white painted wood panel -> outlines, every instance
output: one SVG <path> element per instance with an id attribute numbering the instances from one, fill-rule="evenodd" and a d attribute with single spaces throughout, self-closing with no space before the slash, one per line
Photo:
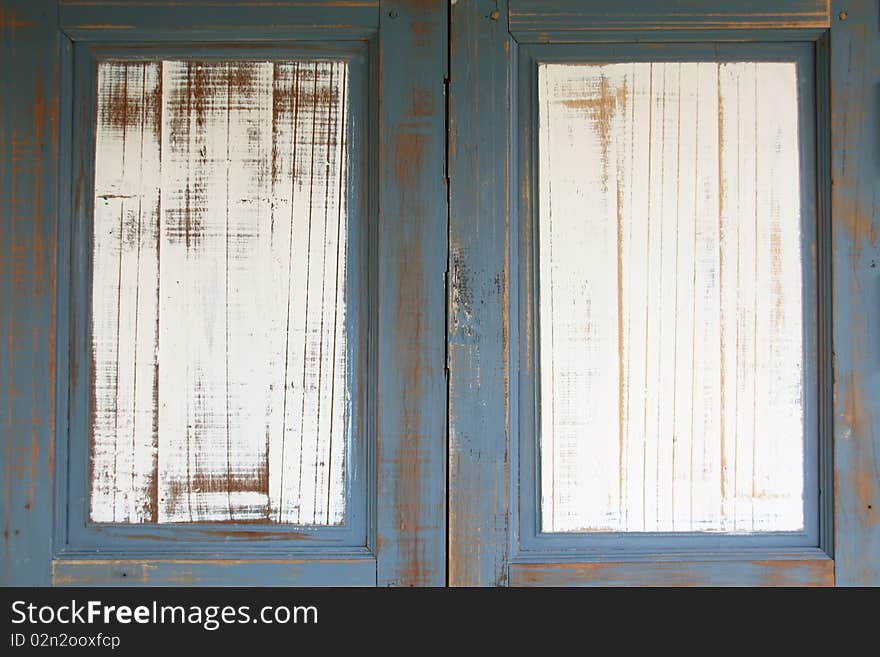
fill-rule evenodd
<path id="1" fill-rule="evenodd" d="M 544 64 L 539 67 L 539 245 L 541 514 L 543 531 L 736 532 L 800 530 L 803 526 L 803 355 L 800 205 L 796 70 L 793 63 L 678 63 Z"/>
<path id="2" fill-rule="evenodd" d="M 343 520 L 348 397 L 345 324 L 347 149 L 347 66 L 341 62 L 106 62 L 99 65 L 92 302 L 94 378 L 93 403 L 91 519 L 100 522 L 260 521 L 305 524 L 338 524 Z"/>

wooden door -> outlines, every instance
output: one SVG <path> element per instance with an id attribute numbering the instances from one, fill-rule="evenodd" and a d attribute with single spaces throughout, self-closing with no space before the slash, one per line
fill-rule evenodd
<path id="1" fill-rule="evenodd" d="M 878 7 L 872 2 L 694 3 L 508 0 L 453 4 L 450 137 L 450 383 L 449 582 L 454 585 L 860 585 L 878 583 L 877 453 L 876 323 L 869 299 L 876 296 L 877 142 L 877 87 Z"/>
<path id="2" fill-rule="evenodd" d="M 2 154 L 3 424 L 6 428 L 3 581 L 9 584 L 437 585 L 445 582 L 445 465 L 444 288 L 446 223 L 444 175 L 446 3 L 322 2 L 101 2 L 12 0 L 0 6 L 0 50 L 4 66 L 0 136 Z"/>

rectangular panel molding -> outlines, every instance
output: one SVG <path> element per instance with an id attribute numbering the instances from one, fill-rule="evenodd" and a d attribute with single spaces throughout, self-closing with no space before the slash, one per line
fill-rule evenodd
<path id="1" fill-rule="evenodd" d="M 510 31 L 515 37 L 527 40 L 547 40 L 546 35 L 560 32 L 588 34 L 594 32 L 679 30 L 684 31 L 707 30 L 778 29 L 821 29 L 830 26 L 830 4 L 828 0 L 749 0 L 733 2 L 729 0 L 711 0 L 683 3 L 678 0 L 660 0 L 647 4 L 630 2 L 610 3 L 604 0 L 511 0 L 509 14 Z"/>
<path id="2" fill-rule="evenodd" d="M 325 40 L 369 37 L 377 33 L 379 22 L 379 0 L 278 0 L 254 2 L 243 0 L 58 0 L 57 14 L 61 29 L 74 40 L 112 41 L 147 38 L 163 41 L 262 41 L 286 38 L 293 34 L 305 40 Z"/>
<path id="3" fill-rule="evenodd" d="M 644 586 L 679 587 L 683 586 L 740 587 L 750 586 L 759 587 L 777 586 L 790 587 L 816 586 L 823 587 L 834 586 L 834 562 L 828 558 L 815 557 L 798 559 L 769 559 L 763 560 L 626 562 L 546 563 L 514 564 L 510 566 L 510 585 L 517 587 L 546 586 L 559 587 L 588 586 Z"/>

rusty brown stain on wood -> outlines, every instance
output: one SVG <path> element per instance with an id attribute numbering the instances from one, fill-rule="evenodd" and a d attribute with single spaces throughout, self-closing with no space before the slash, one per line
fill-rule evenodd
<path id="1" fill-rule="evenodd" d="M 436 0 L 406 0 L 406 7 L 414 9 L 414 13 L 423 15 L 437 8 L 437 4 Z"/>
<path id="2" fill-rule="evenodd" d="M 403 564 L 400 574 L 401 584 L 416 585 L 429 579 L 431 575 L 423 568 L 421 556 L 422 546 L 420 521 L 421 489 L 422 482 L 421 467 L 423 447 L 421 408 L 423 373 L 422 307 L 422 243 L 417 239 L 409 242 L 404 233 L 399 238 L 409 243 L 401 244 L 396 278 L 398 282 L 397 296 L 398 320 L 397 334 L 402 337 L 401 348 L 403 363 L 402 380 L 403 434 L 400 438 L 400 452 L 397 467 L 396 479 L 398 488 L 396 515 L 399 534 L 397 549 L 403 557 Z M 395 136 L 394 149 L 396 160 L 394 165 L 395 183 L 401 194 L 401 209 L 419 217 L 418 200 L 411 197 L 408 190 L 417 185 L 423 169 L 426 140 L 418 124 L 404 124 Z"/>
<path id="3" fill-rule="evenodd" d="M 423 90 L 414 91 L 411 96 L 411 101 L 409 111 L 410 115 L 414 117 L 427 117 L 433 114 L 434 103 L 433 94 L 430 89 L 421 89 Z"/>
<path id="4" fill-rule="evenodd" d="M 618 87 L 613 89 L 606 75 L 601 75 L 598 92 L 589 96 L 563 100 L 562 104 L 567 108 L 585 114 L 594 124 L 599 133 L 602 155 L 603 177 L 603 187 L 608 190 L 608 174 L 609 152 L 611 140 L 611 122 L 618 110 L 626 106 L 629 93 L 627 81 Z"/>
<path id="5" fill-rule="evenodd" d="M 53 571 L 60 567 L 75 567 L 86 566 L 99 567 L 116 566 L 134 568 L 139 568 L 143 566 L 178 565 L 231 566 L 262 564 L 285 565 L 303 565 L 321 563 L 345 564 L 358 563 L 371 560 L 370 555 L 363 558 L 322 559 L 284 558 L 254 559 L 232 558 L 228 559 L 212 558 L 201 559 L 193 558 L 125 559 L 53 559 Z"/>
<path id="6" fill-rule="evenodd" d="M 858 253 L 867 246 L 877 244 L 880 239 L 880 223 L 874 222 L 872 212 L 862 206 L 858 201 L 851 198 L 841 190 L 837 189 L 834 200 L 834 216 L 840 223 L 851 240 L 854 251 Z"/>
<path id="7" fill-rule="evenodd" d="M 20 20 L 14 11 L 0 7 L 0 30 L 7 30 L 11 33 L 21 28 L 33 26 L 33 22 Z"/>
<path id="8" fill-rule="evenodd" d="M 48 352 L 48 386 L 49 406 L 50 410 L 48 414 L 48 474 L 50 482 L 54 481 L 55 447 L 56 369 L 56 326 L 57 272 L 55 267 L 57 255 L 57 231 L 53 229 L 51 233 L 48 257 L 50 264 L 50 271 L 48 277 L 50 284 L 50 322 L 47 330 Z M 52 162 L 57 162 L 59 153 L 59 122 L 58 117 L 59 99 L 56 91 L 47 104 L 47 117 L 49 122 L 52 158 Z M 53 91 L 59 89 L 60 73 L 56 66 L 52 87 Z"/>
<path id="9" fill-rule="evenodd" d="M 43 292 L 43 282 L 46 274 L 44 270 L 45 250 L 41 228 L 43 223 L 42 172 L 42 158 L 36 157 L 33 164 L 34 168 L 34 222 L 35 226 L 34 235 L 34 296 L 39 297 Z M 35 78 L 35 88 L 33 113 L 35 121 L 34 126 L 34 147 L 37 152 L 42 148 L 46 131 L 46 123 L 49 119 L 46 100 L 44 96 L 43 82 L 41 72 L 37 70 Z"/>
<path id="10" fill-rule="evenodd" d="M 765 568 L 766 572 L 761 585 L 771 587 L 786 587 L 807 586 L 834 587 L 834 562 L 830 559 L 821 559 L 804 561 L 792 560 L 788 561 L 758 560 L 750 563 Z M 802 572 L 805 568 L 809 574 L 804 578 Z"/>
<path id="11" fill-rule="evenodd" d="M 267 532 L 243 530 L 230 530 L 226 531 L 222 530 L 216 533 L 224 537 L 239 539 L 272 539 L 293 540 L 291 539 L 304 540 L 311 536 L 306 532 Z M 241 521 L 231 521 L 237 524 L 246 524 Z M 250 521 L 255 525 L 260 521 Z"/>
<path id="12" fill-rule="evenodd" d="M 262 469 L 254 469 L 256 470 L 244 473 L 230 474 L 222 478 L 213 472 L 207 472 L 198 471 L 192 474 L 189 485 L 194 491 L 205 492 L 220 492 L 224 493 L 237 492 L 247 492 L 263 490 L 260 486 L 262 475 Z M 238 520 L 235 522 L 242 522 L 247 520 Z"/>
<path id="13" fill-rule="evenodd" d="M 395 140 L 395 148 L 396 156 L 394 165 L 396 180 L 404 189 L 415 185 L 421 175 L 425 146 L 425 137 L 418 130 L 404 129 L 397 134 Z"/>
<path id="14" fill-rule="evenodd" d="M 128 93 L 127 84 L 113 84 L 108 86 L 107 97 L 103 104 L 106 108 L 106 113 L 102 118 L 101 122 L 108 126 L 123 131 L 126 127 L 138 125 L 141 114 L 141 96 Z"/>
<path id="15" fill-rule="evenodd" d="M 730 581 L 714 572 L 719 562 L 694 561 L 690 562 L 656 562 L 650 563 L 616 562 L 515 564 L 511 566 L 511 586 L 531 586 L 576 585 L 690 587 L 725 585 L 735 585 L 744 581 L 742 575 L 735 575 L 736 581 Z M 781 586 L 792 587 L 805 586 L 834 587 L 834 563 L 832 559 L 776 560 L 756 560 L 738 563 L 744 567 L 752 567 L 758 569 L 753 578 L 748 576 L 748 585 L 772 587 Z M 637 585 L 632 576 L 643 572 L 646 567 L 653 571 L 653 576 L 649 581 L 642 578 Z M 737 562 L 727 562 L 725 567 L 735 566 Z"/>
<path id="16" fill-rule="evenodd" d="M 354 25 L 341 23 L 335 24 L 321 23 L 317 24 L 312 23 L 310 24 L 280 24 L 262 25 L 259 27 L 277 32 L 299 30 L 313 30 L 317 29 L 334 31 L 339 30 L 349 30 L 355 27 Z M 135 30 L 140 28 L 136 25 L 113 23 L 115 24 L 73 24 L 63 26 L 68 30 Z M 231 44 L 223 47 L 253 50 L 254 46 L 251 43 L 246 46 Z M 215 27 L 224 28 L 224 25 L 215 26 L 211 24 L 205 24 L 198 26 L 202 29 L 208 29 Z M 142 46 L 146 49 L 157 48 L 157 46 Z"/>
<path id="17" fill-rule="evenodd" d="M 399 551 L 406 556 L 400 577 L 405 585 L 415 585 L 428 579 L 430 574 L 423 571 L 421 560 L 421 531 L 419 519 L 421 501 L 420 488 L 422 483 L 421 468 L 423 445 L 421 429 L 422 368 L 422 311 L 423 304 L 421 283 L 422 251 L 420 241 L 416 240 L 402 251 L 406 254 L 400 257 L 397 278 L 399 282 L 397 294 L 401 313 L 398 317 L 398 332 L 411 347 L 404 349 L 404 359 L 402 376 L 403 433 L 401 439 L 396 478 L 399 490 L 396 508 L 399 530 Z M 412 163 L 421 169 L 421 159 Z M 407 186 L 400 181 L 401 189 Z"/>
<path id="18" fill-rule="evenodd" d="M 42 173 L 42 159 L 39 155 L 45 137 L 46 105 L 43 89 L 42 73 L 37 69 L 35 77 L 33 115 L 34 119 L 33 140 L 34 157 L 32 165 L 33 169 L 33 233 L 34 237 L 33 252 L 33 299 L 39 299 L 43 292 L 44 264 L 45 248 L 43 243 L 42 226 L 43 222 Z M 38 377 L 32 377 L 32 391 L 30 433 L 30 477 L 28 494 L 29 504 L 25 506 L 28 511 L 32 509 L 36 499 L 36 490 L 39 477 L 40 439 L 40 431 L 41 417 L 39 403 L 42 394 L 41 387 L 42 383 Z M 32 330 L 32 352 L 35 360 L 42 354 L 40 328 L 35 326 Z"/>
<path id="19" fill-rule="evenodd" d="M 435 32 L 437 26 L 435 21 L 414 21 L 410 26 L 410 30 L 415 42 L 415 46 L 418 48 L 428 48 L 431 37 Z"/>
<path id="20" fill-rule="evenodd" d="M 99 30 L 118 29 L 122 30 L 131 29 L 136 29 L 136 26 L 124 24 L 81 24 L 70 26 L 70 29 L 90 29 Z"/>

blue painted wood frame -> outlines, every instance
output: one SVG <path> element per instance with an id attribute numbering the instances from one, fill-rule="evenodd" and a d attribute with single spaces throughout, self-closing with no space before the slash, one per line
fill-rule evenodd
<path id="1" fill-rule="evenodd" d="M 830 82 L 831 90 L 831 204 L 833 257 L 834 453 L 835 506 L 834 521 L 834 547 L 836 582 L 840 585 L 880 586 L 880 263 L 880 81 L 880 4 L 874 0 L 852 0 L 846 3 L 834 0 L 832 13 Z"/>
<path id="2" fill-rule="evenodd" d="M 8 0 L 0 10 L 0 47 L 13 75 L 2 78 L 3 119 L 0 123 L 0 245 L 4 346 L 0 360 L 0 407 L 7 438 L 3 475 L 5 544 L 2 583 L 15 585 L 66 584 L 167 584 L 404 585 L 442 584 L 445 580 L 445 465 L 444 288 L 446 221 L 444 175 L 444 125 L 447 21 L 444 2 L 405 0 L 387 6 L 376 1 L 286 2 L 131 0 Z M 363 58 L 362 69 L 369 72 L 369 116 L 362 122 L 367 138 L 359 168 L 364 173 L 359 203 L 367 208 L 366 237 L 360 277 L 372 291 L 362 302 L 371 309 L 359 347 L 366 359 L 361 375 L 365 424 L 375 426 L 375 440 L 363 441 L 366 499 L 362 529 L 347 537 L 293 538 L 281 528 L 255 530 L 268 536 L 215 536 L 187 527 L 145 529 L 168 548 L 148 547 L 144 536 L 114 537 L 109 551 L 97 534 L 69 532 L 66 440 L 83 410 L 71 384 L 81 374 L 71 352 L 70 272 L 85 272 L 83 258 L 71 257 L 76 236 L 75 209 L 90 196 L 86 183 L 70 180 L 77 140 L 93 131 L 74 124 L 74 49 L 88 61 L 101 43 L 112 49 L 123 38 L 130 54 L 132 44 L 159 44 L 150 51 L 200 56 L 263 52 L 273 56 L 317 47 Z M 225 50 L 196 44 L 248 42 Z M 346 52 L 346 41 L 361 44 Z"/>
<path id="3" fill-rule="evenodd" d="M 783 43 L 661 44 L 525 44 L 518 47 L 517 157 L 514 165 L 519 189 L 529 188 L 529 193 L 521 195 L 511 233 L 511 289 L 517 302 L 510 324 L 512 343 L 519 347 L 519 354 L 513 352 L 511 370 L 518 373 L 519 413 L 510 421 L 519 440 L 511 444 L 512 463 L 518 466 L 517 513 L 511 516 L 512 533 L 516 538 L 513 548 L 518 560 L 527 561 L 568 558 L 568 551 L 577 550 L 579 557 L 601 560 L 621 552 L 643 560 L 661 560 L 671 553 L 698 554 L 709 550 L 735 558 L 735 550 L 746 549 L 748 558 L 824 558 L 828 548 L 820 543 L 820 521 L 829 521 L 820 514 L 820 491 L 831 491 L 832 480 L 820 481 L 819 455 L 830 452 L 830 433 L 820 431 L 818 400 L 820 389 L 831 383 L 818 377 L 818 360 L 827 350 L 820 350 L 817 339 L 818 322 L 830 312 L 829 304 L 818 292 L 818 269 L 831 254 L 818 249 L 816 145 L 817 140 L 814 43 Z M 540 62 L 598 62 L 651 61 L 787 61 L 795 64 L 797 72 L 801 206 L 802 299 L 804 338 L 802 387 L 804 391 L 804 531 L 737 535 L 714 532 L 676 533 L 620 533 L 616 532 L 550 533 L 540 531 L 540 427 L 539 352 L 540 336 L 538 294 L 541 273 L 538 264 L 539 225 L 537 216 L 538 176 L 537 112 L 538 102 L 537 67 Z M 765 549 L 765 555 L 755 555 L 755 549 Z"/>
<path id="4" fill-rule="evenodd" d="M 61 37 L 56 26 L 53 0 L 17 0 L 0 5 L 0 58 L 6 72 L 0 78 L 0 316 L 2 339 L 0 350 L 0 426 L 5 435 L 0 482 L 3 498 L 2 512 L 3 538 L 2 582 L 12 584 L 49 584 L 52 543 L 52 487 L 55 385 L 55 263 L 58 210 L 57 199 L 58 122 Z"/>
<path id="5" fill-rule="evenodd" d="M 69 391 L 59 391 L 60 400 L 68 399 L 67 413 L 67 440 L 60 434 L 56 446 L 56 508 L 68 510 L 55 516 L 55 557 L 75 560 L 101 553 L 103 559 L 123 559 L 136 554 L 142 558 L 156 558 L 182 552 L 207 558 L 242 559 L 258 555 L 264 558 L 287 556 L 323 558 L 329 548 L 353 559 L 371 559 L 374 544 L 375 480 L 367 475 L 375 471 L 375 430 L 373 389 L 368 383 L 376 354 L 366 347 L 369 334 L 375 333 L 376 284 L 367 274 L 371 242 L 370 227 L 376 223 L 376 212 L 369 202 L 376 192 L 367 173 L 376 169 L 375 104 L 370 102 L 370 88 L 375 88 L 376 74 L 369 69 L 371 43 L 331 41 L 320 44 L 301 44 L 289 47 L 260 44 L 243 49 L 203 45 L 166 44 L 146 46 L 74 43 L 72 175 L 65 177 L 74 181 L 69 268 L 58 271 L 58 289 L 65 291 L 58 305 L 58 322 L 70 327 Z M 330 527 L 243 523 L 173 523 L 165 524 L 93 523 L 88 520 L 93 366 L 91 355 L 91 294 L 93 242 L 95 137 L 97 110 L 96 75 L 100 61 L 132 61 L 162 59 L 287 61 L 329 59 L 347 61 L 349 68 L 349 124 L 347 128 L 350 160 L 348 194 L 349 218 L 346 280 L 348 352 L 352 428 L 346 448 L 346 512 L 342 525 Z"/>
<path id="6" fill-rule="evenodd" d="M 442 0 L 382 0 L 380 16 L 380 69 L 382 101 L 380 115 L 380 193 L 378 278 L 380 287 L 378 399 L 379 454 L 377 539 L 378 585 L 395 585 L 444 586 L 446 579 L 446 472 L 445 279 L 447 252 L 447 191 L 445 178 L 447 37 L 448 33 L 447 3 Z"/>
<path id="7" fill-rule="evenodd" d="M 676 0 L 659 0 L 613 5 L 597 0 L 480 0 L 452 5 L 450 87 L 450 286 L 449 295 L 450 583 L 454 585 L 775 584 L 880 584 L 880 522 L 877 507 L 880 490 L 880 401 L 876 343 L 880 334 L 876 305 L 861 300 L 876 297 L 880 288 L 877 265 L 880 125 L 880 69 L 880 7 L 868 0 L 839 3 L 781 0 L 756 4 L 714 0 L 681 10 Z M 818 480 L 824 483 L 816 547 L 739 548 L 725 553 L 709 545 L 682 555 L 680 550 L 656 553 L 623 550 L 612 559 L 573 547 L 535 558 L 521 554 L 516 529 L 519 474 L 515 460 L 519 437 L 516 424 L 520 398 L 515 319 L 524 314 L 511 279 L 521 265 L 511 247 L 519 203 L 532 192 L 511 174 L 522 133 L 517 123 L 518 83 L 516 72 L 519 49 L 538 43 L 676 43 L 689 42 L 811 42 L 816 52 L 816 249 L 819 256 L 815 271 L 817 301 L 831 308 L 815 320 L 818 387 L 814 420 L 817 433 L 826 436 L 818 455 Z"/>

